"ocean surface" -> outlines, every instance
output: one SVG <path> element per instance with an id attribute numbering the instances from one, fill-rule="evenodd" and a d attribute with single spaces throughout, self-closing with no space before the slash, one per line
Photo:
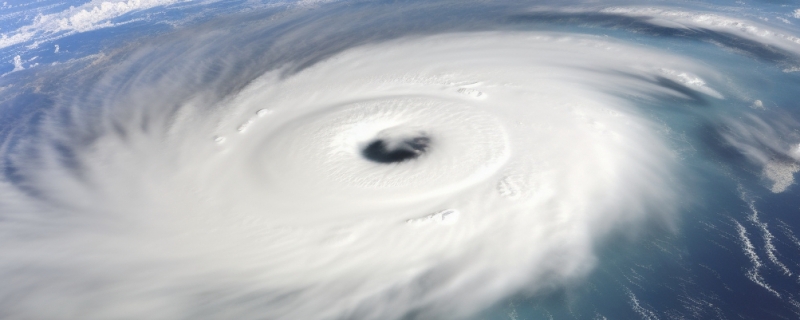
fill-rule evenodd
<path id="1" fill-rule="evenodd" d="M 4 1 L 0 6 L 0 285 L 0 319 L 796 319 L 800 317 L 800 200 L 795 178 L 800 166 L 800 8 L 798 1 L 230 1 L 129 0 L 57 1 Z"/>

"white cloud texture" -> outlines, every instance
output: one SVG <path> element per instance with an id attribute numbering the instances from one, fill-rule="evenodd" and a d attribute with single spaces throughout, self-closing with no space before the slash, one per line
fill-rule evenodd
<path id="1" fill-rule="evenodd" d="M 629 103 L 608 91 L 656 92 L 681 96 L 644 79 L 663 77 L 665 68 L 695 84 L 689 89 L 715 97 L 703 80 L 708 71 L 690 61 L 594 37 L 530 33 L 480 33 L 435 36 L 355 48 L 286 79 L 268 72 L 205 117 L 189 103 L 173 115 L 160 103 L 187 80 L 177 73 L 160 82 L 110 82 L 109 87 L 126 89 L 122 96 L 99 94 L 96 101 L 107 101 L 109 110 L 138 113 L 154 121 L 146 132 L 135 121 L 99 120 L 123 125 L 99 136 L 88 150 L 68 142 L 33 144 L 38 160 L 24 160 L 25 154 L 12 155 L 27 181 L 63 207 L 102 213 L 102 222 L 83 224 L 88 211 L 63 212 L 69 234 L 31 243 L 19 238 L 4 245 L 2 255 L 20 257 L 10 262 L 52 269 L 54 278 L 18 276 L 20 287 L 4 286 L 0 291 L 24 292 L 28 305 L 3 306 L 33 318 L 48 318 L 64 309 L 42 307 L 56 301 L 69 306 L 92 302 L 98 306 L 82 319 L 131 316 L 129 305 L 137 305 L 135 317 L 205 311 L 182 303 L 205 292 L 252 292 L 266 308 L 219 299 L 208 310 L 229 312 L 241 318 L 299 319 L 398 318 L 417 307 L 449 315 L 466 315 L 518 289 L 538 290 L 583 277 L 594 266 L 596 241 L 620 226 L 672 212 L 674 158 L 656 133 L 655 125 L 636 113 Z M 430 149 L 414 161 L 386 164 L 366 160 L 363 150 L 376 139 L 402 147 L 410 139 L 429 141 Z M 65 145 L 82 169 L 81 179 L 71 175 L 72 167 L 61 164 Z M 81 291 L 100 276 L 104 297 Z M 29 206 L 5 197 L 2 204 L 17 206 L 15 211 L 35 210 L 36 198 Z M 64 245 L 70 255 L 53 261 Z M 129 226 L 124 233 L 112 232 L 121 223 Z M 616 72 L 596 73 L 596 65 Z M 54 132 L 52 139 L 61 141 L 65 135 Z M 169 139 L 152 133 L 169 131 Z M 126 132 L 124 142 L 114 132 Z"/>
<path id="2" fill-rule="evenodd" d="M 113 26 L 110 20 L 131 12 L 172 4 L 180 0 L 145 0 L 105 1 L 95 0 L 76 7 L 71 7 L 67 10 L 58 13 L 39 15 L 35 17 L 33 23 L 0 35 L 0 48 L 6 47 L 59 35 L 83 32 Z"/>

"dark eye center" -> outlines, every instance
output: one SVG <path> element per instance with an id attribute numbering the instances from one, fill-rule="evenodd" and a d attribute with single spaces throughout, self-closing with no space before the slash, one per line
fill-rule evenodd
<path id="1" fill-rule="evenodd" d="M 362 151 L 362 156 L 371 161 L 379 163 L 399 163 L 417 158 L 427 152 L 430 145 L 431 139 L 425 136 L 417 136 L 409 138 L 407 137 L 396 139 L 387 139 L 389 138 L 376 139 L 367 144 Z"/>

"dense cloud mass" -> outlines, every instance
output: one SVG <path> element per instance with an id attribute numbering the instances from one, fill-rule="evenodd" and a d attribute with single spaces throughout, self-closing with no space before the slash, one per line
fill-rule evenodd
<path id="1" fill-rule="evenodd" d="M 597 250 L 614 234 L 633 235 L 653 224 L 674 233 L 681 211 L 699 202 L 697 180 L 719 178 L 706 167 L 688 162 L 687 157 L 707 159 L 738 184 L 737 192 L 752 212 L 749 218 L 768 242 L 772 239 L 744 185 L 754 185 L 774 193 L 790 192 L 800 165 L 800 138 L 792 112 L 777 109 L 780 100 L 742 80 L 724 59 L 768 65 L 797 83 L 800 41 L 791 30 L 692 8 L 571 5 L 567 7 L 465 3 L 456 10 L 445 4 L 342 3 L 269 6 L 185 24 L 155 37 L 134 37 L 94 55 L 38 68 L 24 65 L 18 54 L 3 86 L 0 199 L 0 278 L 9 279 L 0 289 L 0 317 L 70 319 L 435 319 L 468 317 L 517 292 L 535 295 L 583 282 L 602 259 Z M 56 37 L 115 25 L 95 25 L 111 16 L 175 3 L 154 1 L 137 8 L 128 3 L 102 8 L 88 27 L 53 27 L 51 15 L 2 39 L 4 48 L 40 37 Z M 781 297 L 760 274 L 760 261 L 747 275 L 758 285 Z M 648 313 L 626 286 L 634 311 L 647 317 Z M 745 227 L 733 218 L 736 233 L 752 248 Z M 766 246 L 769 260 L 791 273 L 771 248 Z M 663 42 L 676 40 L 688 47 L 669 51 Z"/>

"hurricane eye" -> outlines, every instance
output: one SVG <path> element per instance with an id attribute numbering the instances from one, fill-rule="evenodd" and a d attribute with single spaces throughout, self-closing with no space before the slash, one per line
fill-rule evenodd
<path id="1" fill-rule="evenodd" d="M 428 152 L 431 144 L 431 139 L 423 135 L 418 136 L 397 138 L 376 138 L 365 145 L 361 151 L 362 156 L 366 159 L 370 161 L 383 164 L 400 163 L 416 159 Z"/>

